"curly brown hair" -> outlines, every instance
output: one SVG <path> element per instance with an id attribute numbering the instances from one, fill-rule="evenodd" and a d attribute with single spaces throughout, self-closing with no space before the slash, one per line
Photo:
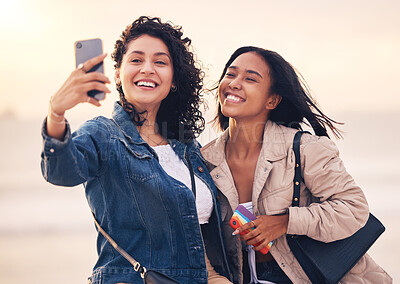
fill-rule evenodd
<path id="1" fill-rule="evenodd" d="M 114 68 L 117 69 L 121 67 L 122 59 L 126 52 L 129 42 L 145 34 L 154 37 L 161 39 L 167 47 L 172 58 L 174 75 L 173 80 L 176 87 L 176 91 L 171 91 L 161 104 L 156 119 L 161 135 L 168 139 L 176 139 L 183 142 L 189 141 L 195 138 L 204 130 L 205 122 L 199 107 L 203 101 L 201 91 L 202 91 L 204 74 L 198 66 L 193 54 L 189 49 L 192 41 L 187 37 L 183 37 L 182 27 L 178 26 L 174 26 L 169 22 L 163 23 L 160 18 L 155 17 L 141 16 L 125 29 L 119 39 L 116 41 L 112 55 L 112 59 L 115 61 Z M 117 89 L 120 96 L 120 103 L 129 114 L 133 122 L 137 125 L 141 125 L 145 122 L 144 113 L 136 111 L 134 105 L 126 101 L 121 85 L 117 83 Z"/>

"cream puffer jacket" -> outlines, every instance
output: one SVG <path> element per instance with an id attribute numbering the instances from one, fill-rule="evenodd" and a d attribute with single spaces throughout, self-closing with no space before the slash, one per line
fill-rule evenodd
<path id="1" fill-rule="evenodd" d="M 302 175 L 305 184 L 301 185 L 300 200 L 300 207 L 291 207 L 293 192 L 294 162 L 294 154 L 292 148 L 294 135 L 298 131 L 268 121 L 264 129 L 263 145 L 256 168 L 253 186 L 252 201 L 255 215 L 272 215 L 289 213 L 288 234 L 306 235 L 314 239 L 325 242 L 329 242 L 348 237 L 358 230 L 366 223 L 369 213 L 367 201 L 362 191 L 347 172 L 339 156 L 338 149 L 330 139 L 307 134 L 303 135 L 300 148 L 302 169 Z M 201 151 L 209 166 L 211 174 L 220 192 L 219 197 L 230 264 L 234 273 L 234 283 L 242 283 L 242 259 L 241 244 L 237 237 L 231 235 L 233 231 L 229 225 L 229 221 L 239 202 L 233 178 L 225 158 L 225 146 L 228 136 L 227 130 L 223 134 L 202 148 Z M 339 283 L 392 283 L 391 277 L 366 254 Z M 275 240 L 270 252 L 274 258 L 293 283 L 311 283 L 288 247 L 285 235 Z"/>

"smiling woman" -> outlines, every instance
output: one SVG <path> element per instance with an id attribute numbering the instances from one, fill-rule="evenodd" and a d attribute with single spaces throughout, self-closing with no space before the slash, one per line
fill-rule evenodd
<path id="1" fill-rule="evenodd" d="M 193 54 L 189 51 L 190 39 L 184 38 L 180 27 L 175 27 L 156 18 L 142 16 L 126 28 L 117 42 L 112 57 L 115 62 L 115 78 L 121 101 L 115 103 L 112 119 L 100 116 L 88 121 L 72 134 L 64 113 L 79 103 L 90 103 L 100 107 L 100 102 L 88 96 L 87 92 L 94 89 L 109 93 L 106 84 L 110 82 L 103 74 L 94 72 L 85 73 L 105 58 L 104 54 L 88 60 L 79 68 L 74 70 L 58 92 L 51 98 L 47 117 L 44 122 L 42 132 L 44 146 L 42 154 L 42 172 L 45 179 L 56 185 L 70 186 L 84 184 L 86 196 L 100 232 L 98 236 L 98 259 L 88 283 L 140 283 L 143 269 L 127 261 L 130 255 L 149 271 L 159 271 L 180 283 L 230 283 L 227 278 L 230 274 L 223 243 L 219 207 L 216 200 L 217 191 L 200 153 L 198 144 L 194 139 L 204 128 L 204 121 L 198 108 L 201 101 L 202 73 L 195 65 Z M 126 252 L 115 251 L 114 241 Z M 194 198 L 197 191 L 201 198 Z"/>
<path id="2" fill-rule="evenodd" d="M 121 86 L 124 91 L 125 99 L 134 106 L 140 112 L 146 112 L 146 120 L 156 116 L 161 103 L 167 96 L 172 88 L 173 84 L 173 67 L 170 55 L 167 47 L 161 39 L 146 35 L 142 35 L 135 40 L 130 42 L 127 47 L 126 55 L 122 61 L 121 67 L 116 70 L 116 83 Z"/>
<path id="3" fill-rule="evenodd" d="M 349 237 L 366 224 L 369 214 L 368 205 L 364 193 L 345 169 L 335 144 L 329 139 L 328 130 L 339 136 L 341 132 L 335 127 L 335 122 L 318 109 L 307 90 L 301 83 L 298 74 L 292 66 L 276 52 L 252 46 L 237 48 L 227 62 L 220 78 L 218 90 L 218 114 L 215 120 L 224 131 L 220 136 L 202 148 L 202 154 L 209 163 L 212 175 L 220 192 L 221 210 L 226 213 L 222 223 L 228 224 L 236 208 L 241 204 L 257 217 L 253 222 L 246 223 L 234 231 L 227 225 L 225 231 L 230 260 L 240 266 L 236 277 L 244 279 L 243 283 L 312 283 L 289 247 L 286 238 L 286 234 L 303 235 L 322 242 L 331 242 Z M 339 283 L 391 283 L 393 279 L 366 253 L 343 278 Z M 308 132 L 298 139 L 300 163 L 295 162 L 293 150 L 293 140 L 306 123 L 312 128 L 315 136 Z M 267 254 L 258 253 L 272 241 L 273 245 Z M 302 175 L 294 183 L 293 178 L 295 167 Z M 294 185 L 301 199 L 292 197 Z"/>

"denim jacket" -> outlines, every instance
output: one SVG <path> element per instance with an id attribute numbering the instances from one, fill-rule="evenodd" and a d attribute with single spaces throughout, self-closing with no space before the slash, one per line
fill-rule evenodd
<path id="1" fill-rule="evenodd" d="M 155 269 L 175 279 L 180 283 L 207 283 L 207 273 L 205 261 L 205 249 L 210 260 L 216 271 L 230 279 L 230 275 L 221 230 L 221 218 L 216 188 L 200 153 L 198 144 L 194 141 L 184 144 L 176 140 L 168 141 L 176 153 L 187 165 L 185 155 L 186 151 L 193 166 L 194 174 L 204 182 L 212 193 L 214 208 L 208 224 L 204 226 L 199 225 L 196 209 L 195 198 L 190 188 L 166 174 L 158 162 L 157 154 L 140 136 L 128 115 L 118 102 L 116 102 L 112 118 L 98 117 L 88 121 L 77 131 L 72 134 L 68 123 L 64 141 L 59 141 L 46 135 L 45 122 L 42 132 L 44 145 L 41 164 L 43 177 L 49 182 L 56 185 L 71 186 L 83 184 L 89 205 L 101 227 L 114 239 L 117 244 L 148 269 Z M 142 281 L 139 274 L 110 244 L 99 232 L 97 240 L 98 259 L 90 279 L 91 283 L 138 283 Z"/>

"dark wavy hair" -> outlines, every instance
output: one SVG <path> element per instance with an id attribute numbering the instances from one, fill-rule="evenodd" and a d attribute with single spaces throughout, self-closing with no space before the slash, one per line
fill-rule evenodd
<path id="1" fill-rule="evenodd" d="M 162 40 L 167 47 L 171 56 L 173 65 L 173 81 L 176 86 L 176 91 L 171 91 L 161 104 L 156 119 L 161 135 L 168 139 L 175 139 L 185 142 L 192 140 L 196 137 L 204 130 L 205 122 L 199 107 L 203 101 L 201 92 L 203 85 L 203 79 L 204 75 L 195 59 L 193 54 L 189 49 L 192 41 L 187 37 L 183 37 L 182 27 L 178 26 L 174 26 L 169 22 L 163 23 L 160 18 L 154 17 L 141 16 L 125 29 L 119 39 L 116 41 L 112 55 L 112 59 L 115 61 L 114 68 L 117 69 L 121 67 L 122 60 L 127 50 L 127 45 L 132 41 L 145 34 Z M 145 112 L 138 112 L 133 105 L 126 100 L 121 84 L 117 84 L 117 89 L 120 96 L 120 103 L 129 114 L 133 122 L 137 125 L 142 125 L 145 120 Z"/>
<path id="2" fill-rule="evenodd" d="M 301 123 L 305 123 L 312 127 L 316 135 L 329 137 L 327 131 L 327 127 L 331 130 L 335 137 L 342 138 L 342 132 L 333 124 L 343 124 L 333 120 L 325 115 L 317 106 L 313 100 L 306 85 L 299 77 L 291 64 L 281 57 L 278 53 L 260 48 L 251 46 L 246 46 L 238 49 L 232 54 L 226 65 L 215 89 L 218 88 L 228 68 L 236 58 L 242 54 L 249 52 L 254 52 L 262 57 L 268 66 L 270 71 L 269 75 L 271 82 L 270 93 L 279 95 L 282 99 L 276 108 L 270 112 L 269 120 L 281 125 L 301 130 Z M 222 130 L 228 129 L 230 119 L 222 114 L 220 104 L 218 104 L 217 114 L 213 121 Z"/>

